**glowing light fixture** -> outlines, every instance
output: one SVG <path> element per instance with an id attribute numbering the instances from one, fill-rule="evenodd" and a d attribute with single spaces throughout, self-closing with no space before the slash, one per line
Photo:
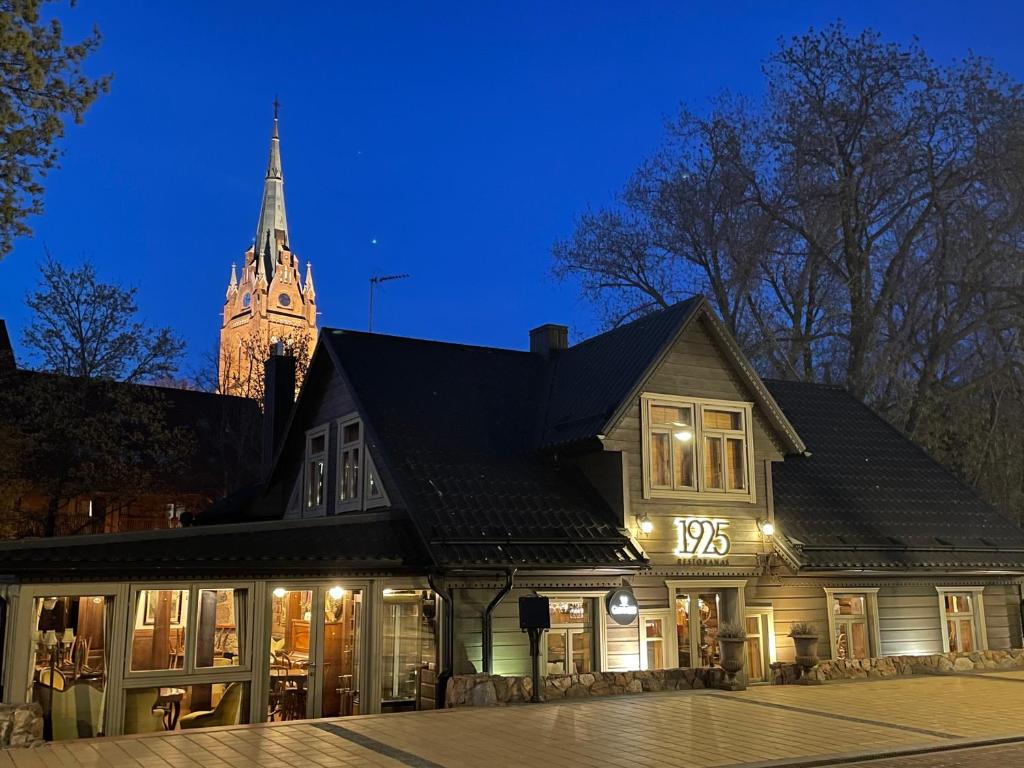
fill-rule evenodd
<path id="1" fill-rule="evenodd" d="M 344 594 L 344 589 L 339 586 L 334 586 L 329 590 L 329 594 L 332 599 L 337 600 L 341 599 Z"/>
<path id="2" fill-rule="evenodd" d="M 758 525 L 762 534 L 769 537 L 775 534 L 775 524 L 769 521 L 765 520 L 763 521 L 759 521 Z"/>
<path id="3" fill-rule="evenodd" d="M 276 598 L 282 598 L 288 593 L 285 589 L 281 587 L 273 589 L 273 596 Z"/>
<path id="4" fill-rule="evenodd" d="M 385 597 L 390 596 L 394 594 L 395 590 L 390 588 L 384 588 L 383 590 L 383 594 Z"/>
<path id="5" fill-rule="evenodd" d="M 654 522 L 645 514 L 638 519 L 639 529 L 643 534 L 648 535 L 652 533 L 654 529 Z"/>
<path id="6" fill-rule="evenodd" d="M 674 437 L 681 442 L 689 442 L 693 439 L 694 435 L 692 428 L 688 425 L 681 422 L 672 422 L 673 426 L 678 428 L 673 434 Z"/>

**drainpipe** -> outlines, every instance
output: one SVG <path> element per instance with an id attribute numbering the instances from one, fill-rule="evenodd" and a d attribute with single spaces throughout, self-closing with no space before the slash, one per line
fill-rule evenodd
<path id="1" fill-rule="evenodd" d="M 506 573 L 506 582 L 485 609 L 483 616 L 482 636 L 482 655 L 483 673 L 492 675 L 493 657 L 493 634 L 492 615 L 494 610 L 508 594 L 512 589 L 516 569 L 508 569 Z"/>
<path id="2" fill-rule="evenodd" d="M 428 575 L 428 584 L 444 605 L 443 614 L 440 671 L 438 675 L 435 693 L 435 706 L 439 709 L 444 708 L 447 682 L 453 676 L 454 656 L 454 599 L 452 593 L 438 586 L 433 573 Z"/>

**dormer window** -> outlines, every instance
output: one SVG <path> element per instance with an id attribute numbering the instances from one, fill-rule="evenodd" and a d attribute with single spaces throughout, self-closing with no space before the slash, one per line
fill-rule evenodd
<path id="1" fill-rule="evenodd" d="M 751 418 L 751 404 L 647 394 L 641 398 L 644 464 L 644 497 L 685 497 L 718 495 L 753 502 Z"/>
<path id="2" fill-rule="evenodd" d="M 376 471 L 373 461 L 366 449 L 364 426 L 359 416 L 351 415 L 338 421 L 337 481 L 335 499 L 335 512 L 359 511 L 378 506 L 384 506 L 389 503 Z"/>
<path id="3" fill-rule="evenodd" d="M 304 477 L 305 499 L 305 508 L 310 511 L 322 509 L 324 501 L 326 474 L 328 427 L 325 425 L 307 433 L 306 446 L 306 455 Z"/>

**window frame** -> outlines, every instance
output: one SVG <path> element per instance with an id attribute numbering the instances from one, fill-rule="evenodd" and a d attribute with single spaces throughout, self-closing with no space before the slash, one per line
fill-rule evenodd
<path id="1" fill-rule="evenodd" d="M 733 401 L 652 393 L 642 393 L 640 400 L 643 498 L 697 499 L 756 503 L 756 477 L 753 438 L 753 402 Z M 650 408 L 658 405 L 670 407 L 690 407 L 694 423 L 693 453 L 694 487 L 670 488 L 654 486 L 652 479 L 652 436 L 654 429 L 651 422 Z M 728 438 L 744 440 L 744 471 L 747 487 L 741 490 L 728 488 L 727 442 Z M 705 437 L 716 437 L 721 440 L 723 488 L 708 488 L 705 476 Z M 704 426 L 704 411 L 724 411 L 741 414 L 742 426 L 741 430 L 726 430 Z"/>
<path id="2" fill-rule="evenodd" d="M 607 646 L 607 625 L 608 619 L 604 606 L 604 602 L 609 590 L 596 591 L 592 590 L 566 590 L 562 591 L 542 590 L 537 593 L 552 600 L 570 601 L 578 599 L 591 601 L 592 622 L 591 626 L 593 661 L 594 672 L 608 671 Z M 547 669 L 547 640 L 541 644 L 541 657 L 542 669 Z M 562 624 L 552 626 L 556 629 L 571 629 L 578 625 Z M 580 625 L 581 629 L 586 625 Z"/>
<path id="3" fill-rule="evenodd" d="M 254 641 L 254 631 L 255 583 L 242 581 L 214 581 L 210 582 L 178 582 L 132 583 L 128 595 L 129 620 L 123 664 L 123 680 L 126 688 L 149 687 L 146 682 L 151 681 L 161 687 L 167 687 L 169 678 L 184 684 L 227 681 L 251 678 Z M 132 670 L 132 662 L 135 628 L 135 615 L 138 608 L 139 594 L 144 591 L 182 591 L 188 593 L 185 621 L 184 659 L 182 668 L 155 670 Z M 245 621 L 240 634 L 238 665 L 202 667 L 196 665 L 199 606 L 199 591 L 220 590 L 245 590 Z M 236 615 L 236 632 L 238 632 L 238 619 Z M 206 678 L 218 678 L 212 681 Z"/>
<path id="4" fill-rule="evenodd" d="M 950 616 L 959 617 L 968 615 L 958 612 L 951 614 L 947 613 L 945 605 L 945 599 L 948 595 L 965 594 L 971 596 L 971 617 L 975 643 L 975 651 L 989 651 L 983 596 L 985 586 L 936 586 L 939 605 L 940 627 L 944 653 L 951 653 L 947 623 Z M 958 654 L 966 651 L 957 651 Z"/>
<path id="5" fill-rule="evenodd" d="M 876 658 L 881 656 L 881 646 L 877 596 L 879 591 L 879 587 L 828 587 L 824 588 L 829 630 L 829 658 L 837 661 L 835 642 L 837 629 L 839 622 L 834 611 L 833 603 L 835 598 L 845 596 L 864 597 L 865 611 L 864 617 L 867 623 L 868 647 L 868 658 Z"/>
<path id="6" fill-rule="evenodd" d="M 364 479 L 367 475 L 365 469 L 366 463 L 364 433 L 364 426 L 360 417 L 356 414 L 351 414 L 337 420 L 338 438 L 338 444 L 336 452 L 336 488 L 334 496 L 334 508 L 336 513 L 363 509 L 366 496 L 366 488 L 364 488 Z M 341 494 L 344 486 L 343 477 L 343 458 L 345 453 L 353 449 L 357 451 L 358 460 L 356 468 L 357 475 L 355 484 L 357 495 L 351 499 L 342 499 Z M 355 424 L 358 434 L 355 441 L 345 442 L 344 437 L 345 429 Z"/>
<path id="7" fill-rule="evenodd" d="M 303 493 L 301 501 L 302 514 L 320 512 L 325 510 L 329 487 L 328 478 L 330 448 L 329 444 L 330 436 L 329 424 L 324 424 L 307 431 L 302 468 L 302 485 Z M 311 478 L 310 469 L 312 462 L 319 458 L 323 464 L 323 485 L 320 502 L 317 506 L 310 505 Z M 320 436 L 324 436 L 324 451 L 313 453 L 312 448 L 313 441 Z"/>
<path id="8" fill-rule="evenodd" d="M 638 625 L 639 639 L 639 669 L 648 670 L 649 661 L 647 647 L 648 638 L 646 632 L 646 620 L 651 619 L 661 620 L 663 636 L 659 638 L 662 643 L 663 662 L 668 665 L 671 660 L 679 658 L 676 646 L 675 618 L 671 609 L 660 608 L 656 609 L 640 609 L 639 614 Z M 676 666 L 672 663 L 670 666 L 653 667 L 649 669 L 668 669 Z"/>

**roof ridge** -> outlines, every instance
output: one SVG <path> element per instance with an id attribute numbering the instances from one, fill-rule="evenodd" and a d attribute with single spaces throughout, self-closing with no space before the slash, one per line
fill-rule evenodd
<path id="1" fill-rule="evenodd" d="M 564 351 L 572 351 L 588 345 L 592 342 L 604 339 L 617 333 L 629 329 L 639 323 L 649 321 L 653 318 L 661 314 L 678 309 L 683 305 L 689 306 L 691 303 L 703 298 L 703 294 L 697 293 L 690 297 L 653 311 L 636 318 L 627 323 L 619 325 L 583 340 L 569 347 Z"/>
<path id="2" fill-rule="evenodd" d="M 507 353 L 528 356 L 534 354 L 528 351 L 508 348 L 449 341 L 410 336 L 404 336 L 393 334 L 384 334 L 353 329 L 323 327 L 320 333 L 327 333 L 396 340 L 396 341 L 461 348 L 476 351 L 486 351 Z"/>

